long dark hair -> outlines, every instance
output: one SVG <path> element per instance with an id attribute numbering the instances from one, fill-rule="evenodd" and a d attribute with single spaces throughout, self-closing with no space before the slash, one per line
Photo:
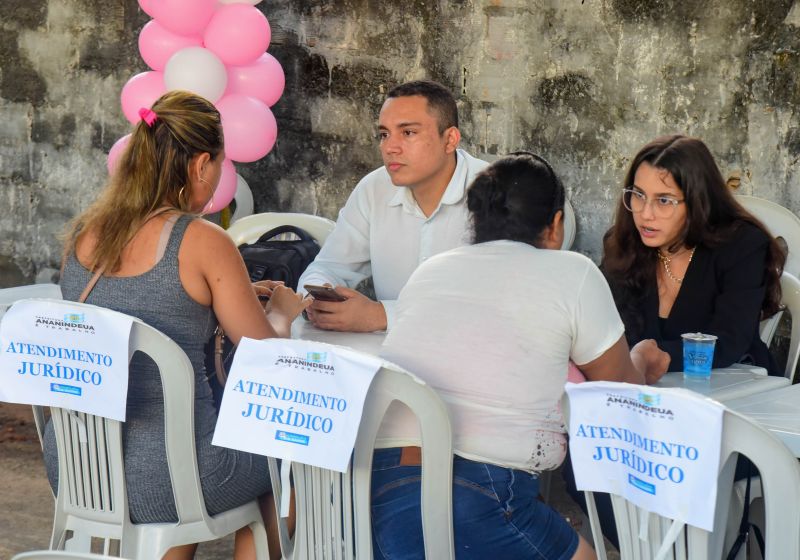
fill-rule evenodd
<path id="1" fill-rule="evenodd" d="M 645 162 L 656 168 L 669 172 L 683 193 L 686 203 L 686 221 L 680 236 L 671 249 L 676 249 L 682 245 L 689 247 L 716 247 L 728 240 L 743 223 L 752 224 L 766 233 L 771 239 L 766 264 L 767 288 L 762 308 L 762 318 L 769 317 L 780 309 L 780 278 L 785 260 L 785 254 L 762 223 L 744 209 L 730 192 L 707 146 L 700 139 L 677 135 L 659 137 L 643 147 L 635 156 L 628 170 L 623 187 L 633 186 L 635 175 L 640 165 Z M 609 281 L 619 310 L 628 331 L 637 332 L 642 328 L 641 318 L 636 311 L 645 295 L 646 288 L 656 280 L 657 252 L 642 243 L 631 212 L 626 209 L 620 196 L 614 224 L 604 236 L 604 252 L 601 268 Z"/>
<path id="2" fill-rule="evenodd" d="M 490 165 L 475 178 L 467 193 L 467 206 L 470 212 L 474 234 L 473 243 L 501 240 L 519 241 L 539 247 L 544 228 L 551 225 L 558 210 L 563 211 L 565 195 L 561 182 L 548 162 L 540 156 L 527 152 L 515 152 Z"/>

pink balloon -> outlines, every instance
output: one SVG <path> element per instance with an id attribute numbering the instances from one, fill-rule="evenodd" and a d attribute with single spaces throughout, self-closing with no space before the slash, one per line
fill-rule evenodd
<path id="1" fill-rule="evenodd" d="M 131 137 L 130 133 L 118 139 L 112 146 L 108 154 L 107 161 L 107 167 L 109 175 L 114 173 L 118 159 L 127 146 Z"/>
<path id="2" fill-rule="evenodd" d="M 256 98 L 262 101 L 270 107 L 276 103 L 283 93 L 285 85 L 285 75 L 281 65 L 270 53 L 265 53 L 251 64 L 243 66 L 228 66 L 228 88 L 226 93 L 236 93 Z"/>
<path id="3" fill-rule="evenodd" d="M 234 166 L 230 159 L 225 159 L 222 165 L 222 171 L 218 185 L 211 199 L 204 208 L 202 212 L 204 214 L 220 211 L 229 205 L 233 199 L 236 192 L 237 180 L 237 175 Z"/>
<path id="4" fill-rule="evenodd" d="M 277 135 L 277 124 L 274 116 L 268 107 L 260 100 L 239 94 L 227 95 L 217 102 L 216 106 L 220 113 L 222 122 L 226 154 L 229 159 L 239 162 L 250 162 L 258 160 L 267 154 L 273 148 Z"/>
<path id="5" fill-rule="evenodd" d="M 150 0 L 150 7 L 154 17 L 163 27 L 176 34 L 190 36 L 202 33 L 215 11 L 217 0 Z"/>
<path id="6" fill-rule="evenodd" d="M 151 17 L 153 17 L 153 6 L 154 0 L 138 0 L 139 6 L 145 13 Z"/>
<path id="7" fill-rule="evenodd" d="M 187 47 L 202 45 L 202 38 L 198 36 L 186 36 L 173 33 L 153 19 L 143 27 L 139 37 L 139 50 L 144 61 L 154 70 L 163 71 L 169 58 L 178 51 Z"/>
<path id="8" fill-rule="evenodd" d="M 122 110 L 129 122 L 136 124 L 140 119 L 138 112 L 143 107 L 150 108 L 157 99 L 167 91 L 164 82 L 164 77 L 161 72 L 149 71 L 135 75 L 123 86 L 121 94 L 121 100 Z"/>
<path id="9" fill-rule="evenodd" d="M 268 48 L 271 35 L 270 26 L 265 16 L 255 7 L 245 4 L 228 4 L 220 7 L 213 16 L 207 26 L 204 33 L 204 46 L 214 52 L 226 65 L 245 65 L 254 61 Z"/>

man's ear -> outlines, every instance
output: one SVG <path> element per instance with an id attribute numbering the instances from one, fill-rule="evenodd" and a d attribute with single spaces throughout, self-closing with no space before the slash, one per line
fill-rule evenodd
<path id="1" fill-rule="evenodd" d="M 459 129 L 453 126 L 446 129 L 444 133 L 446 141 L 446 153 L 452 153 L 457 149 L 460 142 L 461 137 Z"/>

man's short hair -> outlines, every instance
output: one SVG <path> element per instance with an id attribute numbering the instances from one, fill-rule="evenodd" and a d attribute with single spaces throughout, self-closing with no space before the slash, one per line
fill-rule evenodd
<path id="1" fill-rule="evenodd" d="M 458 113 L 455 99 L 450 90 L 439 83 L 428 80 L 417 80 L 404 83 L 394 87 L 387 93 L 387 99 L 412 96 L 421 96 L 425 98 L 431 110 L 437 114 L 438 126 L 440 134 L 450 127 L 458 127 Z"/>

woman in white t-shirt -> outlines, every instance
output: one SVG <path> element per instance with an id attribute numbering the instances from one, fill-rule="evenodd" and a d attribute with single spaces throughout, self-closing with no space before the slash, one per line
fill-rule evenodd
<path id="1" fill-rule="evenodd" d="M 622 324 L 606 282 L 594 263 L 580 254 L 556 250 L 562 245 L 564 189 L 548 162 L 536 155 L 521 153 L 497 161 L 478 176 L 468 191 L 468 205 L 474 229 L 474 244 L 433 256 L 416 270 L 399 296 L 396 323 L 385 340 L 382 356 L 417 374 L 435 389 L 447 405 L 453 431 L 454 450 L 453 499 L 456 554 L 458 558 L 540 558 L 549 560 L 594 558 L 592 549 L 556 512 L 538 500 L 538 472 L 557 468 L 565 458 L 566 444 L 559 403 L 564 391 L 568 361 L 572 359 L 590 380 L 610 380 L 640 383 L 657 379 L 666 369 L 668 358 L 652 341 L 643 341 L 629 353 Z M 421 558 L 423 554 L 420 509 L 420 455 L 417 423 L 407 410 L 398 406 L 389 411 L 380 434 L 374 462 L 372 489 L 373 531 L 376 558 Z"/>

